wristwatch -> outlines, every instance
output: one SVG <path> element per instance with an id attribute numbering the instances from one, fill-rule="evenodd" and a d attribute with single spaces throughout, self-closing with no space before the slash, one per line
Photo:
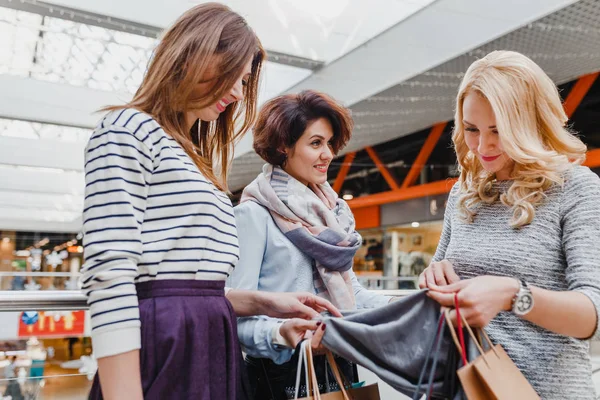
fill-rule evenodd
<path id="1" fill-rule="evenodd" d="M 523 316 L 530 312 L 534 305 L 534 301 L 532 293 L 526 281 L 519 279 L 520 288 L 513 298 L 512 303 L 512 311 L 515 315 L 519 316 Z"/>

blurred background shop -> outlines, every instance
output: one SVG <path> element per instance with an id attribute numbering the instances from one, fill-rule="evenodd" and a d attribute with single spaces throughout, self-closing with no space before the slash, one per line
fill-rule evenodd
<path id="1" fill-rule="evenodd" d="M 572 127 L 589 147 L 586 164 L 600 174 L 600 0 L 532 0 L 524 1 L 466 0 L 222 0 L 249 20 L 269 53 L 259 98 L 260 103 L 282 93 L 311 89 L 327 92 L 351 108 L 355 124 L 353 139 L 329 168 L 330 184 L 351 206 L 364 242 L 354 261 L 358 278 L 371 290 L 393 290 L 400 294 L 416 287 L 416 278 L 432 259 L 441 233 L 447 195 L 458 174 L 451 143 L 454 100 L 460 80 L 469 63 L 495 49 L 516 50 L 534 59 L 559 86 Z M 186 9 L 202 1 L 125 0 L 118 2 L 95 0 L 0 0 L 0 394 L 31 399 L 85 399 L 96 366 L 89 336 L 89 316 L 78 289 L 82 259 L 83 148 L 99 118 L 98 108 L 127 101 L 137 89 L 161 31 Z M 243 189 L 259 172 L 263 163 L 253 150 L 250 133 L 237 145 L 230 181 L 233 202 L 237 202 Z M 396 399 L 401 397 L 382 384 L 382 399 Z M 371 382 L 377 378 L 363 369 L 360 376 Z M 592 351 L 596 368 L 600 368 L 600 352 Z"/>

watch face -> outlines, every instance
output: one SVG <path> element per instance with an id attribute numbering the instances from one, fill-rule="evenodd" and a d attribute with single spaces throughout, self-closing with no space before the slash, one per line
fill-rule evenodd
<path id="1" fill-rule="evenodd" d="M 530 311 L 533 306 L 533 298 L 531 294 L 530 293 L 526 293 L 521 296 L 517 299 L 516 306 L 516 312 L 521 315 L 525 314 Z"/>

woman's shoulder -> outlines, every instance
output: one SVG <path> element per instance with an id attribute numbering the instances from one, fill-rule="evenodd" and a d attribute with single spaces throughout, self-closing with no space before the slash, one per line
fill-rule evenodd
<path id="1" fill-rule="evenodd" d="M 455 203 L 456 203 L 461 191 L 461 185 L 459 180 L 455 181 L 457 182 L 452 183 L 452 181 L 450 181 L 446 182 L 447 187 L 450 187 L 450 185 L 452 185 L 450 189 L 448 193 L 447 206 L 447 208 L 453 208 Z"/>
<path id="2" fill-rule="evenodd" d="M 450 196 L 455 196 L 459 194 L 461 190 L 461 185 L 459 180 L 456 180 L 452 185 L 452 186 L 449 193 Z M 447 185 L 451 185 L 450 184 L 451 181 L 447 183 Z"/>
<path id="3" fill-rule="evenodd" d="M 570 169 L 566 175 L 565 180 L 565 184 L 570 184 L 572 185 L 582 183 L 587 183 L 598 184 L 600 181 L 600 177 L 588 167 L 580 165 L 575 165 Z"/>
<path id="4" fill-rule="evenodd" d="M 236 219 L 243 219 L 262 220 L 270 218 L 270 213 L 266 208 L 259 204 L 254 201 L 244 201 L 236 206 L 234 209 Z"/>
<path id="5" fill-rule="evenodd" d="M 234 207 L 235 220 L 239 235 L 251 233 L 253 235 L 261 236 L 266 234 L 272 230 L 269 228 L 274 222 L 268 210 L 259 204 L 253 201 L 245 201 Z"/>
<path id="6" fill-rule="evenodd" d="M 131 134 L 143 142 L 152 143 L 151 136 L 164 135 L 162 128 L 158 122 L 153 117 L 146 113 L 133 108 L 123 108 L 112 110 L 107 113 L 98 124 L 94 132 L 102 132 L 111 131 Z"/>
<path id="7" fill-rule="evenodd" d="M 581 196 L 597 195 L 600 194 L 600 177 L 588 167 L 579 165 L 575 165 L 565 175 L 563 192 L 565 196 L 572 196 L 576 197 Z"/>

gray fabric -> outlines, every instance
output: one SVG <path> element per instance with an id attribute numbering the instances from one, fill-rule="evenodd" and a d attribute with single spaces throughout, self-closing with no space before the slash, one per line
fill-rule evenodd
<path id="1" fill-rule="evenodd" d="M 427 351 L 436 334 L 440 313 L 440 306 L 425 295 L 425 291 L 421 291 L 379 308 L 367 311 L 344 312 L 344 318 L 327 317 L 323 320 L 327 327 L 322 343 L 335 353 L 370 370 L 397 390 L 409 396 L 415 392 L 421 370 L 428 358 Z M 451 393 L 450 382 L 444 382 L 448 371 L 454 376 L 458 366 L 455 362 L 449 361 L 451 352 L 456 352 L 454 344 L 451 340 L 448 330 L 444 330 L 440 347 L 439 357 L 433 378 L 434 393 L 440 398 L 452 398 L 455 393 Z M 429 370 L 426 376 L 426 383 L 429 376 Z"/>
<path id="2" fill-rule="evenodd" d="M 530 285 L 553 291 L 578 291 L 588 296 L 600 313 L 600 178 L 586 167 L 575 167 L 566 177 L 564 186 L 555 185 L 547 191 L 544 203 L 537 207 L 532 223 L 520 229 L 513 229 L 508 225 L 513 211 L 499 201 L 479 205 L 473 223 L 467 223 L 459 217 L 456 205 L 461 194 L 459 186 L 454 187 L 448 199 L 443 230 L 434 261 L 449 260 L 462 280 L 484 275 L 509 276 L 525 279 Z M 566 399 L 589 400 L 595 399 L 588 341 L 553 333 L 508 312 L 502 312 L 485 328 L 493 342 L 502 345 L 509 355 L 538 393 L 545 400 L 561 400 Z M 510 189 L 513 181 L 501 181 L 493 183 L 493 190 L 503 193 Z M 596 330 L 595 338 L 600 338 L 600 330 Z"/>

